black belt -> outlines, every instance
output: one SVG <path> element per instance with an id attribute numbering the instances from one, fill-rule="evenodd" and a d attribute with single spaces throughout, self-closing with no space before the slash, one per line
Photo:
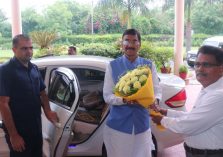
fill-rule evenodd
<path id="1" fill-rule="evenodd" d="M 213 150 L 207 149 L 199 149 L 190 147 L 185 143 L 184 142 L 184 147 L 186 151 L 186 152 L 190 152 L 192 154 L 221 154 L 222 153 L 223 155 L 223 149 L 217 149 Z"/>

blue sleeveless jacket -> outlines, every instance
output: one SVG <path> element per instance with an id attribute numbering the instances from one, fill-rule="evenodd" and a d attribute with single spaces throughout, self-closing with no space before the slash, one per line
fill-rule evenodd
<path id="1" fill-rule="evenodd" d="M 134 127 L 134 134 L 138 134 L 143 132 L 147 130 L 150 126 L 149 123 L 149 115 L 147 109 L 144 108 L 139 105 L 135 104 L 136 105 L 112 105 L 110 111 L 110 113 L 107 121 L 107 125 L 112 128 L 116 130 L 130 134 L 132 134 Z M 123 56 L 116 59 L 110 62 L 112 73 L 113 80 L 115 84 L 118 82 L 119 77 L 126 73 L 126 71 L 131 70 L 135 68 L 140 65 L 148 65 L 151 70 L 152 64 L 152 62 L 143 58 L 139 57 L 132 63 L 123 55 Z"/>

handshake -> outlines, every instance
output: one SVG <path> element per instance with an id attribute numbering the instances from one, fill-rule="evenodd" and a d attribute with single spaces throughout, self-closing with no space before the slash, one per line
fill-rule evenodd
<path id="1" fill-rule="evenodd" d="M 149 112 L 153 122 L 156 124 L 159 130 L 164 130 L 165 128 L 161 125 L 161 121 L 163 117 L 167 115 L 167 110 L 159 107 L 156 103 L 155 103 L 151 105 L 149 109 Z"/>

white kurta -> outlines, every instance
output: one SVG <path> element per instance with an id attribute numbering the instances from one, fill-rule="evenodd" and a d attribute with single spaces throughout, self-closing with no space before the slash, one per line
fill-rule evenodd
<path id="1" fill-rule="evenodd" d="M 104 129 L 104 132 L 103 137 L 106 147 L 108 157 L 151 157 L 151 152 L 154 148 L 153 142 L 152 141 L 151 130 L 149 129 L 145 132 L 138 134 L 133 134 L 135 133 L 129 134 L 121 132 L 120 132 L 111 128 L 106 125 Z"/>

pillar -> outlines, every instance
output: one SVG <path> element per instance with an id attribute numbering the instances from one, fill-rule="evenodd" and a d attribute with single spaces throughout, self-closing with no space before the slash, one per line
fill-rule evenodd
<path id="1" fill-rule="evenodd" d="M 175 0 L 175 26 L 174 43 L 174 74 L 177 75 L 178 75 L 179 67 L 182 63 L 183 65 L 183 51 L 184 51 L 183 47 L 184 35 L 184 0 Z"/>
<path id="2" fill-rule="evenodd" d="M 11 20 L 12 26 L 11 24 L 12 28 L 12 37 L 13 37 L 18 34 L 21 34 L 22 32 L 22 27 L 21 16 L 20 5 L 19 1 L 21 0 L 11 0 L 11 4 L 12 18 L 11 17 L 12 22 Z"/>

